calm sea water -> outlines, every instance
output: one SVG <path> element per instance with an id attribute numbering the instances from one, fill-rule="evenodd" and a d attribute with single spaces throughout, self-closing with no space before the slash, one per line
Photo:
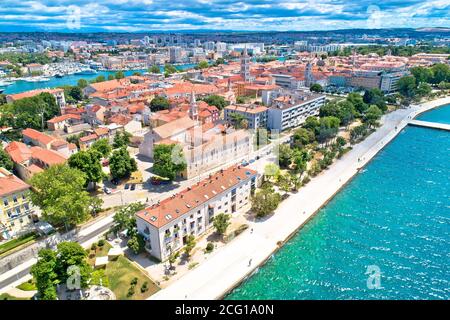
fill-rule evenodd
<path id="1" fill-rule="evenodd" d="M 232 292 L 226 299 L 450 299 L 450 132 L 416 127 L 407 127 L 394 141 L 378 154 L 362 173 L 356 177 L 323 209 L 255 274 Z M 368 289 L 366 273 L 368 266 L 377 266 L 381 272 L 380 289 Z"/>
<path id="2" fill-rule="evenodd" d="M 94 79 L 100 75 L 104 75 L 106 79 L 110 74 L 115 74 L 116 71 L 100 71 L 96 74 L 82 75 L 78 75 L 74 74 L 65 76 L 61 78 L 52 77 L 49 81 L 39 82 L 35 82 L 17 81 L 9 86 L 5 87 L 4 94 L 9 94 L 18 93 L 31 90 L 45 88 L 51 88 L 66 85 L 76 85 L 79 79 L 85 79 L 89 81 Z M 192 68 L 196 65 L 193 64 L 187 64 L 183 65 L 178 65 L 175 67 L 179 70 L 184 70 Z M 126 70 L 124 72 L 126 76 L 130 76 L 135 72 L 144 72 L 147 70 Z M 163 69 L 161 66 L 161 70 Z"/>
<path id="3" fill-rule="evenodd" d="M 418 116 L 416 119 L 426 121 L 443 123 L 450 124 L 450 105 L 448 105 L 435 109 L 433 109 Z"/>

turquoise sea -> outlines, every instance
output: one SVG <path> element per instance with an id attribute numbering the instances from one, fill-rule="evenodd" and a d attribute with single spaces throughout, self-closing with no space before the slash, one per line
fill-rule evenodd
<path id="1" fill-rule="evenodd" d="M 418 116 L 416 119 L 426 121 L 443 123 L 450 124 L 450 105 L 449 105 L 434 109 L 433 109 Z"/>
<path id="2" fill-rule="evenodd" d="M 418 127 L 407 127 L 383 150 L 323 209 L 258 271 L 228 295 L 227 299 L 450 299 L 450 132 Z M 379 289 L 368 289 L 367 266 L 376 266 L 381 272 Z M 427 114 L 428 119 L 450 121 L 449 105 L 445 110 L 441 108 Z"/>
<path id="3" fill-rule="evenodd" d="M 82 75 L 78 75 L 74 74 L 65 76 L 61 78 L 52 77 L 49 81 L 37 82 L 28 82 L 20 80 L 6 87 L 3 93 L 6 94 L 11 94 L 18 93 L 31 90 L 45 88 L 51 88 L 66 85 L 76 85 L 79 79 L 85 79 L 89 81 L 94 79 L 100 75 L 104 75 L 106 79 L 110 74 L 115 74 L 116 71 L 100 71 L 95 74 Z M 176 65 L 175 67 L 179 70 L 184 70 L 192 68 L 196 65 L 193 64 Z M 130 76 L 135 72 L 144 72 L 147 70 L 126 70 L 124 72 L 126 76 Z M 163 70 L 163 67 L 160 68 Z"/>

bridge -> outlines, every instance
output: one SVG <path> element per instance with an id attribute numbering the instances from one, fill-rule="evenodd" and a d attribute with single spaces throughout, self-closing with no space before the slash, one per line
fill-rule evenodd
<path id="1" fill-rule="evenodd" d="M 409 124 L 413 126 L 425 127 L 434 129 L 438 129 L 443 130 L 450 131 L 450 124 L 439 123 L 435 122 L 422 121 L 418 120 L 413 120 L 409 121 Z"/>

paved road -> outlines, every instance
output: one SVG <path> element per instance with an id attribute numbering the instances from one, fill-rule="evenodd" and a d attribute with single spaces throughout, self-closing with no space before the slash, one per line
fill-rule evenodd
<path id="1" fill-rule="evenodd" d="M 112 214 L 79 231 L 73 238 L 67 240 L 72 240 L 80 243 L 83 247 L 87 247 L 97 240 L 97 238 L 105 232 L 111 227 L 113 223 L 112 218 Z M 36 258 L 32 258 L 27 261 L 23 263 L 15 268 L 1 275 L 0 276 L 0 292 L 4 290 L 18 280 L 28 275 L 31 269 L 32 265 L 36 262 Z"/>

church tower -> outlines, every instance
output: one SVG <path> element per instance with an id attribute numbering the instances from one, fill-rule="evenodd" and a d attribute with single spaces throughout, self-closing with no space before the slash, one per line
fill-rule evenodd
<path id="1" fill-rule="evenodd" d="M 197 121 L 198 121 L 198 107 L 197 105 L 194 91 L 192 91 L 191 94 L 190 100 L 190 104 L 189 115 L 192 120 Z"/>
<path id="2" fill-rule="evenodd" d="M 314 82 L 314 80 L 312 70 L 313 66 L 311 62 L 312 61 L 308 61 L 308 62 L 305 69 L 305 86 L 309 88 Z"/>
<path id="3" fill-rule="evenodd" d="M 245 45 L 244 49 L 243 54 L 241 58 L 241 63 L 240 74 L 244 81 L 246 82 L 250 82 L 250 58 L 248 55 L 247 48 Z"/>

